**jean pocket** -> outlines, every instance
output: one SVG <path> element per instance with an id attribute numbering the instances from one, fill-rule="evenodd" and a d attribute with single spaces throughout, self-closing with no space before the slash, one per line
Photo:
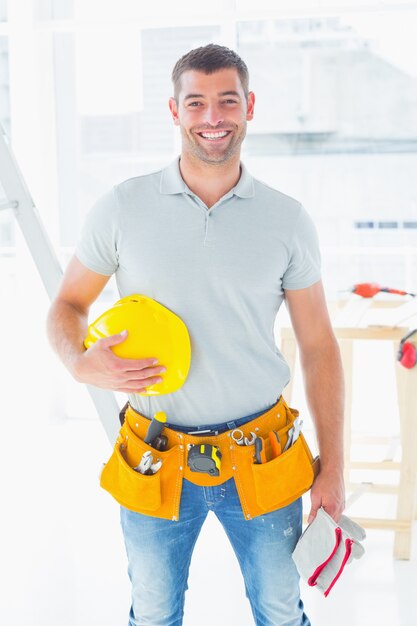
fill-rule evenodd
<path id="1" fill-rule="evenodd" d="M 269 462 L 259 464 L 253 463 L 252 468 L 255 489 L 256 501 L 260 508 L 267 512 L 286 506 L 298 498 L 310 488 L 314 479 L 312 464 L 312 455 L 301 432 L 298 439 L 288 450 Z"/>

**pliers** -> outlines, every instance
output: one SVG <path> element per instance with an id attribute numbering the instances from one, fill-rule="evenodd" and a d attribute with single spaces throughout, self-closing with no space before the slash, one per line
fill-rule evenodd
<path id="1" fill-rule="evenodd" d="M 303 420 L 298 417 L 294 420 L 292 428 L 289 429 L 287 437 L 287 441 L 283 451 L 284 452 L 290 448 L 295 443 L 299 436 L 303 424 Z"/>
<path id="2" fill-rule="evenodd" d="M 162 460 L 157 460 L 157 462 L 153 464 L 153 457 L 151 451 L 146 451 L 143 455 L 139 464 L 135 467 L 133 469 L 138 472 L 145 475 L 152 475 L 156 473 L 160 468 L 162 464 Z"/>

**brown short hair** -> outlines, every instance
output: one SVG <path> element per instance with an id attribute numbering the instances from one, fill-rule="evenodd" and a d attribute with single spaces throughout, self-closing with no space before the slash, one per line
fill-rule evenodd
<path id="1" fill-rule="evenodd" d="M 185 71 L 192 70 L 202 71 L 207 74 L 211 74 L 218 70 L 225 68 L 236 68 L 247 100 L 249 89 L 248 85 L 249 81 L 249 74 L 247 66 L 237 53 L 227 47 L 215 44 L 208 44 L 208 45 L 191 50 L 180 58 L 175 65 L 173 69 L 171 78 L 174 86 L 174 97 L 177 102 L 180 89 L 180 82 L 181 76 Z"/>

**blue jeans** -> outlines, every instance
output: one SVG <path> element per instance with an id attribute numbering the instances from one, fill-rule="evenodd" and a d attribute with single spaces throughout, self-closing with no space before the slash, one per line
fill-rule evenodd
<path id="1" fill-rule="evenodd" d="M 129 564 L 128 571 L 132 586 L 132 603 L 130 614 L 129 626 L 182 626 L 185 594 L 193 549 L 203 524 L 210 510 L 214 512 L 227 534 L 238 560 L 245 582 L 246 594 L 250 602 L 256 626 L 312 626 L 304 612 L 299 589 L 299 577 L 291 555 L 302 532 L 302 502 L 301 498 L 286 507 L 249 520 L 244 518 L 233 478 L 218 486 L 206 487 L 198 486 L 184 479 L 181 500 L 179 522 L 143 515 L 121 507 L 121 522 Z"/>

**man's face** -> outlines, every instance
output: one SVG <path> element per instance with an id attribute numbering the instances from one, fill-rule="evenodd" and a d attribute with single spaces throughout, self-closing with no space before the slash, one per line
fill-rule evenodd
<path id="1" fill-rule="evenodd" d="M 181 87 L 178 97 L 178 106 L 174 98 L 170 98 L 169 104 L 175 125 L 180 126 L 182 141 L 182 152 L 187 152 L 207 163 L 220 164 L 229 160 L 233 155 L 240 154 L 240 147 L 246 134 L 247 121 L 252 119 L 255 99 L 253 92 L 249 92 L 247 102 L 237 71 L 233 68 L 225 68 L 209 74 L 193 70 L 185 71 L 181 77 Z"/>

